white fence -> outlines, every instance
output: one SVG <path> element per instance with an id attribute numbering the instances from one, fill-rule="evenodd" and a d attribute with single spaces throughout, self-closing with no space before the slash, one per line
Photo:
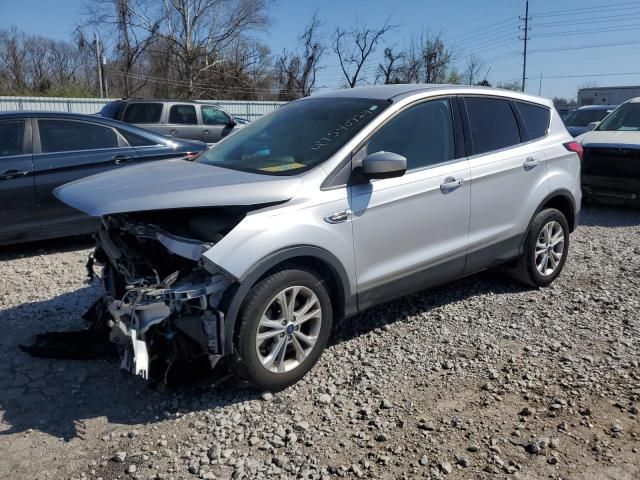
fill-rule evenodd
<path id="1" fill-rule="evenodd" d="M 0 96 L 0 111 L 25 110 L 52 111 L 68 112 L 86 114 L 95 114 L 107 103 L 116 99 L 82 98 L 47 97 L 22 97 Z M 286 102 L 266 101 L 240 101 L 218 100 L 198 100 L 202 103 L 212 103 L 220 106 L 232 115 L 253 120 L 276 109 Z"/>

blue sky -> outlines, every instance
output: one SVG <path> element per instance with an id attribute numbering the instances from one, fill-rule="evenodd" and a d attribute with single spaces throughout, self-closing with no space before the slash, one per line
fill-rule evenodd
<path id="1" fill-rule="evenodd" d="M 313 13 L 317 12 L 323 23 L 328 40 L 336 26 L 348 28 L 358 20 L 372 27 L 381 25 L 388 18 L 398 27 L 384 38 L 387 44 L 402 47 L 414 34 L 419 35 L 421 31 L 440 32 L 453 46 L 461 65 L 471 53 L 478 55 L 490 70 L 487 78 L 492 82 L 515 80 L 521 77 L 522 61 L 522 42 L 518 40 L 517 17 L 524 16 L 524 0 L 404 0 L 393 2 L 381 0 L 325 0 L 321 2 L 298 0 L 279 0 L 272 11 L 273 24 L 267 33 L 258 34 L 271 48 L 273 53 L 296 47 L 296 40 Z M 530 33 L 527 92 L 549 96 L 575 97 L 578 88 L 588 82 L 600 85 L 640 85 L 640 74 L 612 76 L 591 76 L 601 74 L 640 72 L 640 1 L 618 0 L 603 2 L 596 0 L 530 0 L 531 29 Z M 69 38 L 75 24 L 82 21 L 81 15 L 83 0 L 0 0 L 0 29 L 15 25 L 26 32 L 64 39 Z M 328 53 L 318 84 L 326 88 L 335 88 L 344 84 L 334 55 Z M 370 83 L 374 80 L 376 60 L 367 70 Z M 602 44 L 610 46 L 598 48 L 582 48 Z M 550 78 L 570 76 L 582 76 L 574 78 Z M 543 78 L 540 90 L 540 74 Z"/>

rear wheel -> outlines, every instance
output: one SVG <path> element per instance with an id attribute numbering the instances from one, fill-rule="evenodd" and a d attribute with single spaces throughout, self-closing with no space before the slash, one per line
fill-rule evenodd
<path id="1" fill-rule="evenodd" d="M 565 263 L 569 248 L 569 230 L 568 223 L 563 213 L 555 209 L 547 209 L 538 213 L 532 223 L 524 245 L 524 251 L 510 272 L 514 278 L 520 282 L 530 286 L 541 287 L 551 284 L 560 273 Z"/>
<path id="2" fill-rule="evenodd" d="M 256 387 L 267 390 L 279 390 L 299 380 L 314 366 L 325 347 L 330 333 L 332 321 L 332 308 L 327 288 L 324 282 L 315 272 L 302 268 L 292 268 L 273 273 L 262 280 L 253 287 L 243 303 L 239 316 L 239 325 L 236 338 L 235 370 L 238 375 L 245 378 Z"/>

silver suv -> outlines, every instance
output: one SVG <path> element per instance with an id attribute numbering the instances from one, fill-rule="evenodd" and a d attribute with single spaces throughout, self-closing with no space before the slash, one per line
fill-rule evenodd
<path id="1" fill-rule="evenodd" d="M 359 88 L 310 97 L 286 105 L 228 137 L 193 162 L 170 160 L 112 171 L 62 186 L 56 192 L 61 200 L 101 220 L 97 246 L 90 262 L 103 265 L 104 296 L 96 303 L 90 317 L 97 326 L 108 326 L 111 339 L 120 349 L 123 368 L 147 378 L 163 379 L 174 366 L 205 360 L 210 367 L 226 356 L 236 373 L 262 389 L 277 390 L 297 381 L 315 364 L 327 342 L 333 324 L 379 303 L 498 265 L 505 265 L 519 281 L 536 288 L 548 285 L 559 275 L 567 258 L 570 233 L 577 224 L 580 202 L 580 145 L 573 141 L 549 100 L 507 91 L 470 87 L 419 85 L 398 85 Z"/>

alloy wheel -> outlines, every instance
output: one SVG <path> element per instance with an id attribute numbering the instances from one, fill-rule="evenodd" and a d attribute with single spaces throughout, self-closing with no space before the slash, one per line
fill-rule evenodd
<path id="1" fill-rule="evenodd" d="M 544 276 L 550 276 L 556 271 L 561 261 L 564 252 L 565 242 L 564 232 L 559 222 L 554 220 L 545 224 L 541 230 L 536 243 L 535 252 L 535 261 L 536 267 L 539 273 Z"/>
<path id="2" fill-rule="evenodd" d="M 259 359 L 265 369 L 275 373 L 283 373 L 291 371 L 304 362 L 313 349 L 318 339 L 322 323 L 322 309 L 317 295 L 309 288 L 302 286 L 291 286 L 277 293 L 269 302 L 260 319 L 256 336 L 256 351 Z"/>

